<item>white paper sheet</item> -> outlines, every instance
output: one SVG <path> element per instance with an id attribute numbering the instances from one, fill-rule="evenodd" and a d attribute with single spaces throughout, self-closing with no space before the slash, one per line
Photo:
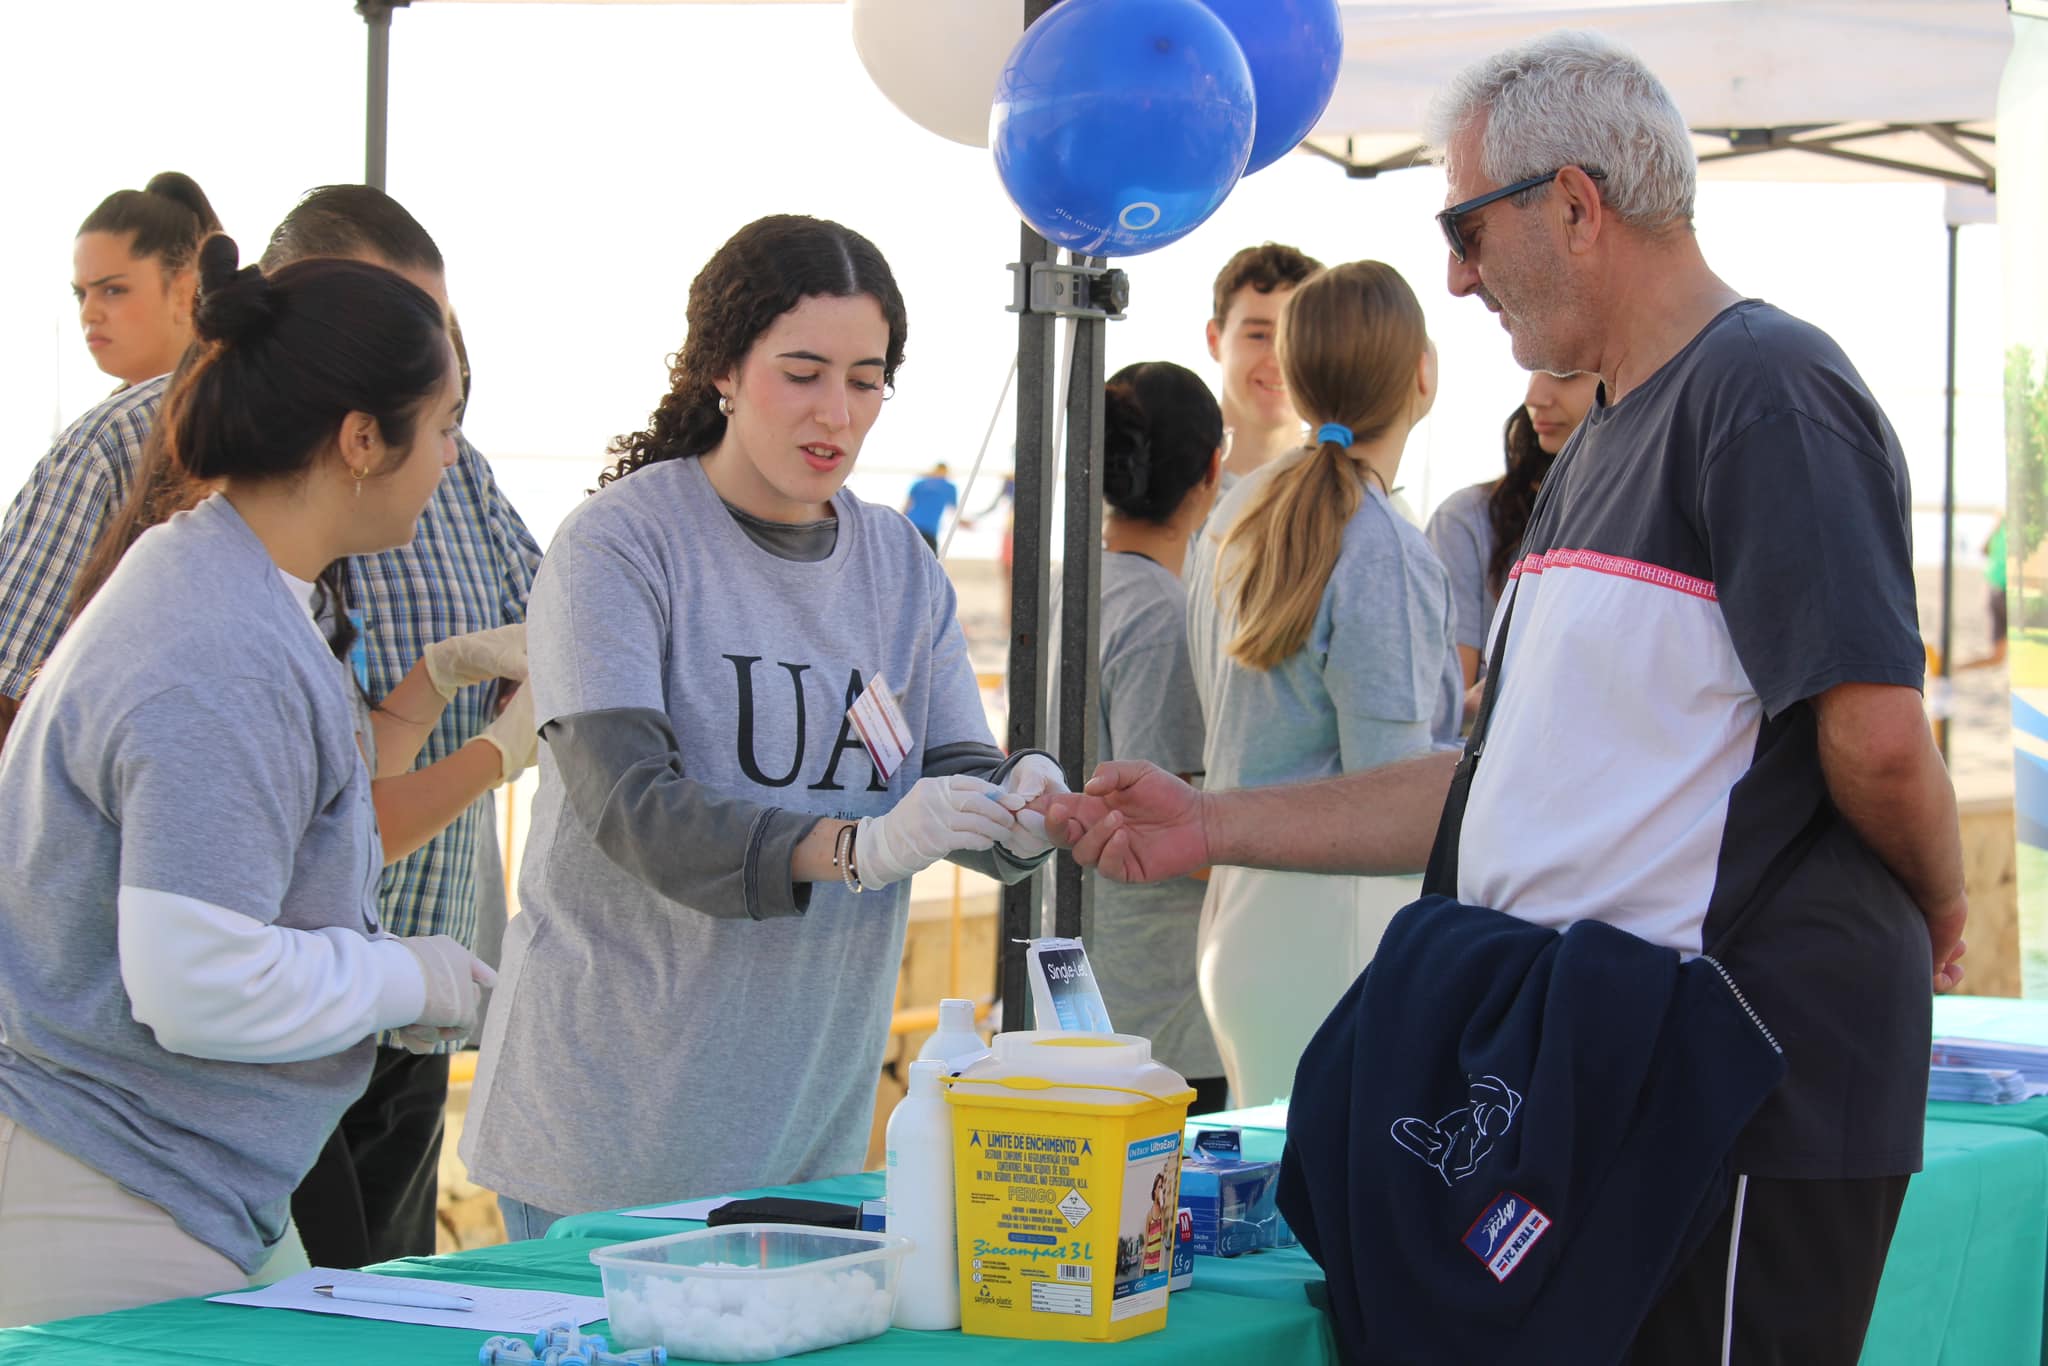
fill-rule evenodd
<path id="1" fill-rule="evenodd" d="M 573 1320 L 579 1328 L 607 1316 L 604 1296 L 586 1296 L 547 1291 L 519 1290 L 313 1267 L 262 1289 L 211 1296 L 213 1302 L 303 1311 L 417 1325 L 447 1327 L 502 1334 L 536 1334 L 562 1320 Z M 396 1287 L 469 1297 L 475 1308 L 465 1311 L 420 1308 L 333 1299 L 313 1293 L 313 1286 L 341 1284 Z"/>
<path id="2" fill-rule="evenodd" d="M 648 1219 L 706 1221 L 713 1211 L 731 1202 L 731 1197 L 717 1197 L 623 1211 L 623 1215 Z"/>

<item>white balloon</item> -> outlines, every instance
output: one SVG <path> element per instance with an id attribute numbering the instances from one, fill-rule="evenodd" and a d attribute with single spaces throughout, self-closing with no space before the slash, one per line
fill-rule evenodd
<path id="1" fill-rule="evenodd" d="M 851 0 L 853 42 L 863 64 L 879 89 L 898 109 L 925 129 L 968 146 L 987 147 L 989 117 L 997 79 L 1023 31 L 1022 0 Z"/>

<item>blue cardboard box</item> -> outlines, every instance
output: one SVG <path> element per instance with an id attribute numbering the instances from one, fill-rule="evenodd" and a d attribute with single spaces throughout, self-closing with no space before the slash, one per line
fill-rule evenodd
<path id="1" fill-rule="evenodd" d="M 1260 1249 L 1284 1245 L 1281 1222 L 1276 1205 L 1279 1164 L 1273 1161 L 1247 1161 L 1242 1158 L 1240 1132 L 1233 1129 L 1202 1130 L 1195 1135 L 1193 1150 L 1182 1162 L 1179 1200 L 1192 1222 L 1192 1251 L 1198 1255 L 1232 1257 Z"/>

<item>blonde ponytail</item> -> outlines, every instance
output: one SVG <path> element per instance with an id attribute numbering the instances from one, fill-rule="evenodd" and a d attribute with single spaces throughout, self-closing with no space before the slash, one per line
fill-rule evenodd
<path id="1" fill-rule="evenodd" d="M 1228 649 L 1244 667 L 1268 671 L 1305 646 L 1340 552 L 1344 529 L 1364 498 L 1366 469 L 1346 445 L 1327 440 L 1274 471 L 1224 539 L 1217 593 L 1235 592 L 1237 632 Z M 1299 287 L 1283 308 L 1279 342 L 1281 369 L 1297 413 L 1311 424 L 1338 423 L 1350 428 L 1358 444 L 1373 441 L 1406 416 L 1415 380 L 1415 367 L 1428 343 L 1420 305 L 1399 273 L 1380 262 L 1364 261 L 1323 270 Z"/>

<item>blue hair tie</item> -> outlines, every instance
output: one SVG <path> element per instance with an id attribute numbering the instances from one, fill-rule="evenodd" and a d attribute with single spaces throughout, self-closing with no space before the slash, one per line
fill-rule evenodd
<path id="1" fill-rule="evenodd" d="M 1321 425 L 1317 430 L 1316 437 L 1318 444 L 1333 442 L 1348 448 L 1354 443 L 1353 431 L 1341 423 L 1329 422 Z"/>

